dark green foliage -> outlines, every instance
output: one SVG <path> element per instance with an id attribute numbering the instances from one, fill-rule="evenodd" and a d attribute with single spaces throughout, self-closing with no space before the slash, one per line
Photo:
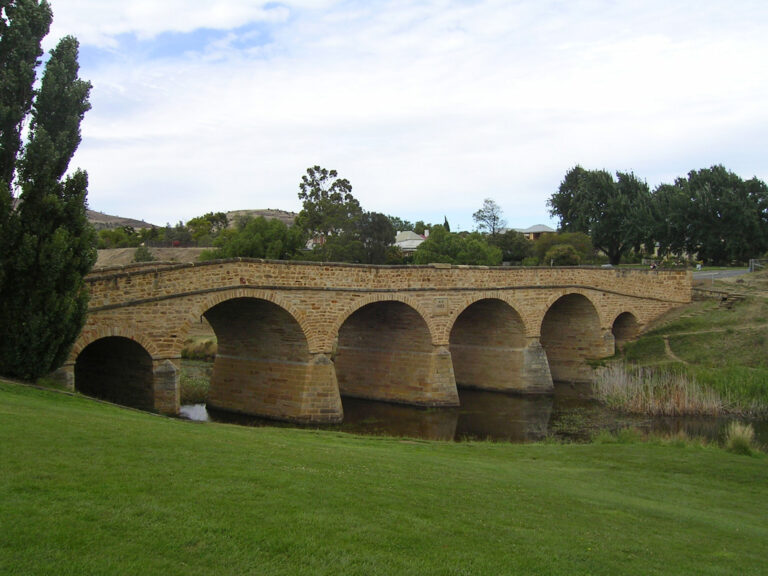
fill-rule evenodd
<path id="1" fill-rule="evenodd" d="M 348 180 L 339 178 L 336 171 L 315 166 L 307 169 L 307 174 L 303 176 L 300 185 L 299 199 L 303 201 L 303 208 L 296 219 L 296 225 L 311 237 L 326 238 L 351 231 L 363 211 L 359 203 L 352 195 L 352 186 Z"/>
<path id="2" fill-rule="evenodd" d="M 204 251 L 200 260 L 222 259 L 240 257 L 261 258 L 277 260 L 294 259 L 304 245 L 304 237 L 301 231 L 296 227 L 289 227 L 280 220 L 259 218 L 246 218 L 239 220 L 234 228 L 227 228 L 220 233 L 215 241 L 216 250 Z"/>
<path id="3" fill-rule="evenodd" d="M 652 225 L 650 192 L 646 183 L 639 180 L 633 173 L 616 172 L 617 180 L 604 170 L 587 170 L 577 165 L 567 173 L 558 190 L 548 201 L 551 215 L 560 217 L 560 230 L 567 232 L 582 232 L 590 236 L 595 247 L 603 251 L 608 257 L 611 264 L 618 265 L 622 256 L 632 249 L 640 249 L 641 245 L 650 242 Z"/>
<path id="4" fill-rule="evenodd" d="M 137 248 L 134 254 L 133 262 L 151 262 L 155 260 L 155 257 L 147 247 L 142 245 Z"/>
<path id="5" fill-rule="evenodd" d="M 696 254 L 699 259 L 709 263 L 727 264 L 733 261 L 744 262 L 768 249 L 768 188 L 765 183 L 755 178 L 745 181 L 720 165 L 709 168 L 690 172 L 686 178 L 678 178 L 673 185 L 663 184 L 656 189 L 653 196 L 654 226 L 654 236 L 658 243 L 661 254 Z"/>
<path id="6" fill-rule="evenodd" d="M 6 218 L 10 209 L 10 193 L 16 170 L 17 157 L 22 147 L 21 133 L 23 124 L 31 109 L 34 96 L 35 71 L 40 62 L 42 38 L 47 34 L 52 20 L 52 13 L 49 5 L 46 1 L 22 0 L 0 0 L 0 13 L 4 13 L 5 18 L 0 18 L 0 188 L 1 192 L 0 217 Z"/>
<path id="7" fill-rule="evenodd" d="M 395 231 L 395 232 L 408 231 L 412 231 L 414 228 L 414 224 L 407 220 L 405 220 L 395 216 L 388 216 L 389 219 Z"/>
<path id="8" fill-rule="evenodd" d="M 352 194 L 352 186 L 348 180 L 339 178 L 336 171 L 315 166 L 308 169 L 301 182 L 299 196 L 303 203 L 303 208 L 296 219 L 296 227 L 302 230 L 314 245 L 312 252 L 306 255 L 309 260 L 384 264 L 392 256 L 388 249 L 395 242 L 396 227 L 408 226 L 407 222 L 378 213 L 364 211 Z"/>
<path id="9" fill-rule="evenodd" d="M 566 244 L 558 244 L 555 245 L 547 251 L 544 257 L 544 263 L 554 266 L 574 266 L 580 264 L 580 257 L 576 250 L 572 245 Z"/>
<path id="10" fill-rule="evenodd" d="M 129 226 L 121 226 L 123 227 L 105 229 L 99 230 L 97 234 L 98 249 L 110 249 L 117 248 L 136 247 L 140 246 L 142 239 L 140 233 L 137 233 L 133 227 Z"/>
<path id="11" fill-rule="evenodd" d="M 359 235 L 363 246 L 363 262 L 370 264 L 384 264 L 387 260 L 388 249 L 395 242 L 396 232 L 389 218 L 384 214 L 372 212 L 365 212 L 360 219 Z"/>
<path id="12" fill-rule="evenodd" d="M 64 178 L 72 156 L 80 143 L 80 123 L 89 106 L 90 83 L 78 79 L 78 44 L 75 38 L 65 36 L 51 53 L 38 93 L 33 91 L 34 73 L 14 76 L 20 90 L 15 110 L 25 110 L 22 119 L 31 111 L 29 140 L 21 155 L 16 136 L 6 134 L 6 129 L 16 120 L 6 117 L 8 102 L 3 103 L 2 157 L 4 178 L 15 174 L 16 181 L 3 186 L 3 206 L 10 204 L 15 189 L 20 191 L 17 209 L 2 214 L 0 237 L 3 247 L 0 269 L 0 369 L 4 374 L 31 380 L 63 364 L 84 322 L 87 309 L 87 293 L 83 279 L 96 261 L 95 235 L 86 218 L 87 174 L 79 170 Z M 47 26 L 42 24 L 49 9 L 46 3 L 20 2 L 2 4 L 6 14 L 13 14 L 14 18 L 3 23 L 2 45 L 13 40 L 17 21 L 22 23 L 21 34 L 27 34 L 31 20 L 39 23 L 36 29 L 44 34 Z M 20 53 L 4 45 L 0 52 L 3 75 L 10 74 L 9 70 L 26 70 L 30 54 L 35 62 L 40 49 L 25 46 L 25 62 L 17 60 Z M 31 109 L 28 104 L 29 93 L 35 96 Z M 22 78 L 29 83 L 28 90 L 22 86 Z"/>
<path id="13" fill-rule="evenodd" d="M 197 246 L 211 246 L 218 235 L 228 227 L 228 219 L 226 214 L 221 212 L 215 213 L 210 212 L 202 216 L 194 218 L 188 221 L 186 225 L 191 237 L 192 242 Z"/>
<path id="14" fill-rule="evenodd" d="M 479 233 L 473 233 L 465 235 L 453 234 L 447 231 L 443 226 L 437 225 L 431 227 L 429 238 L 417 248 L 413 258 L 415 264 L 441 263 L 496 266 L 502 263 L 502 253 L 501 249 L 488 243 L 486 236 Z"/>
<path id="15" fill-rule="evenodd" d="M 579 232 L 571 233 L 543 234 L 539 239 L 532 243 L 532 251 L 537 260 L 538 264 L 545 265 L 550 265 L 550 261 L 547 258 L 547 254 L 554 246 L 561 245 L 567 245 L 572 246 L 579 258 L 580 263 L 593 263 L 596 261 L 595 250 L 590 239 L 586 234 Z"/>
<path id="16" fill-rule="evenodd" d="M 490 238 L 489 242 L 502 250 L 503 260 L 506 262 L 520 263 L 533 253 L 533 243 L 522 234 L 514 230 L 509 230 Z"/>

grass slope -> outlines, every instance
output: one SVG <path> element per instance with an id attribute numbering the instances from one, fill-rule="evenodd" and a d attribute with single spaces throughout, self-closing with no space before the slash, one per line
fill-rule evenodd
<path id="1" fill-rule="evenodd" d="M 715 390 L 737 410 L 759 414 L 768 413 L 768 273 L 762 272 L 739 277 L 736 281 L 720 281 L 704 287 L 731 295 L 725 305 L 716 299 L 696 301 L 665 316 L 660 323 L 625 348 L 623 356 L 630 364 L 685 372 L 701 384 Z M 735 301 L 733 294 L 740 296 Z"/>
<path id="2" fill-rule="evenodd" d="M 0 573 L 5 574 L 448 574 L 757 574 L 768 571 L 768 458 L 732 455 L 716 447 L 653 444 L 529 445 L 427 442 L 353 436 L 328 432 L 191 423 L 145 414 L 81 398 L 0 382 Z"/>

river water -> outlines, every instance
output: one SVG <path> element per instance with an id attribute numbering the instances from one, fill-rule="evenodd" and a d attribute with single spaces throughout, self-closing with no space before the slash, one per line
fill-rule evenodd
<path id="1" fill-rule="evenodd" d="M 553 395 L 518 395 L 463 389 L 459 391 L 461 407 L 452 408 L 422 408 L 343 397 L 344 423 L 312 427 L 358 434 L 377 435 L 451 441 L 478 440 L 508 441 L 517 443 L 539 441 L 548 437 L 568 441 L 587 441 L 600 430 L 614 431 L 630 427 L 645 433 L 673 434 L 682 431 L 693 437 L 703 437 L 709 440 L 720 440 L 728 418 L 694 417 L 657 417 L 622 415 L 607 409 L 593 399 L 589 384 L 556 383 Z M 254 417 L 207 409 L 204 404 L 182 405 L 181 416 L 192 420 L 224 422 L 253 426 L 297 426 Z M 759 444 L 768 445 L 768 420 L 752 421 Z"/>

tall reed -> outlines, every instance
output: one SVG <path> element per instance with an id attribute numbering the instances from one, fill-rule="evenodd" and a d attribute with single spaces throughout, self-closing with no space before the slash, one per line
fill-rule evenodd
<path id="1" fill-rule="evenodd" d="M 649 368 L 631 369 L 624 365 L 616 363 L 600 369 L 593 385 L 593 390 L 597 399 L 611 407 L 629 413 L 670 416 L 687 415 L 704 415 L 717 416 L 727 412 L 726 404 L 718 393 L 709 388 L 702 387 L 683 373 L 653 370 Z"/>

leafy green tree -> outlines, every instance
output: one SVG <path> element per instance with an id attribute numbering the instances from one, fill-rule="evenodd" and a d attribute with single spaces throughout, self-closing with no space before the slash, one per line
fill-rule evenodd
<path id="1" fill-rule="evenodd" d="M 209 212 L 202 216 L 193 218 L 186 223 L 186 227 L 189 231 L 191 237 L 191 241 L 197 246 L 210 246 L 220 232 L 227 228 L 228 224 L 228 219 L 226 214 L 222 212 L 215 213 Z"/>
<path id="2" fill-rule="evenodd" d="M 394 244 L 396 233 L 389 218 L 384 214 L 373 212 L 366 212 L 360 217 L 359 236 L 364 250 L 363 262 L 371 264 L 383 264 L 387 262 L 388 248 Z"/>
<path id="3" fill-rule="evenodd" d="M 284 223 L 276 219 L 266 219 L 262 217 L 256 218 L 245 218 L 238 221 L 235 227 L 225 229 L 220 233 L 215 241 L 216 250 L 202 252 L 201 260 L 222 259 L 239 257 L 260 258 L 279 260 L 287 260 L 295 258 L 300 252 L 304 245 L 304 238 L 300 230 L 295 227 L 289 227 Z"/>
<path id="4" fill-rule="evenodd" d="M 65 177 L 70 161 L 80 142 L 80 124 L 89 104 L 90 83 L 78 78 L 78 42 L 72 37 L 64 37 L 51 52 L 38 91 L 34 89 L 35 74 L 28 73 L 40 54 L 39 43 L 50 22 L 50 10 L 47 3 L 19 0 L 0 4 L 6 18 L 1 18 L 0 65 L 2 72 L 1 162 L 3 209 L 0 237 L 3 245 L 0 285 L 0 366 L 4 374 L 26 379 L 33 379 L 58 367 L 64 362 L 85 320 L 88 295 L 83 279 L 96 261 L 95 235 L 86 218 L 87 174 L 79 170 Z M 17 130 L 30 114 L 28 140 L 22 151 Z M 16 209 L 6 209 L 13 201 L 14 190 L 20 191 Z M 20 40 L 32 30 L 35 37 Z M 13 87 L 5 85 L 8 78 Z"/>
<path id="5" fill-rule="evenodd" d="M 686 178 L 678 178 L 673 185 L 663 184 L 654 191 L 653 197 L 654 223 L 654 235 L 662 254 L 695 254 L 704 261 L 715 263 L 727 263 L 733 261 L 743 261 L 760 254 L 768 248 L 768 188 L 765 183 L 755 178 L 745 181 L 719 164 L 710 168 L 690 172 Z"/>
<path id="6" fill-rule="evenodd" d="M 428 230 L 432 227 L 423 221 L 419 220 L 414 224 L 412 229 L 415 233 L 423 236 L 427 230 Z"/>
<path id="7" fill-rule="evenodd" d="M 412 231 L 414 228 L 414 224 L 407 220 L 402 219 L 398 217 L 392 216 L 388 216 L 389 220 L 393 227 L 396 232 L 407 231 Z"/>
<path id="8" fill-rule="evenodd" d="M 140 234 L 136 232 L 134 228 L 130 226 L 123 226 L 115 228 L 110 228 L 99 230 L 97 234 L 98 249 L 109 249 L 131 247 L 138 247 L 142 242 Z"/>
<path id="9" fill-rule="evenodd" d="M 155 258 L 151 251 L 145 246 L 141 245 L 142 246 L 137 247 L 135 251 L 133 261 L 138 263 L 141 262 L 150 262 L 155 261 Z"/>
<path id="10" fill-rule="evenodd" d="M 303 176 L 300 185 L 299 199 L 303 201 L 303 208 L 296 218 L 296 225 L 311 237 L 327 238 L 354 229 L 363 211 L 359 203 L 352 194 L 352 187 L 349 181 L 338 177 L 336 170 L 328 170 L 319 166 L 315 166 L 307 169 L 307 174 Z"/>
<path id="11" fill-rule="evenodd" d="M 574 247 L 569 244 L 556 244 L 547 251 L 544 257 L 545 264 L 548 263 L 553 266 L 574 266 L 580 264 L 580 256 Z"/>
<path id="12" fill-rule="evenodd" d="M 560 217 L 560 230 L 567 232 L 582 232 L 590 236 L 594 245 L 608 256 L 610 263 L 616 265 L 627 252 L 650 242 L 652 235 L 651 198 L 648 186 L 631 173 L 616 172 L 616 181 L 608 172 L 601 170 L 588 171 L 577 165 L 567 173 L 558 190 L 548 201 L 551 215 Z"/>
<path id="13" fill-rule="evenodd" d="M 498 247 L 502 250 L 503 260 L 506 262 L 515 262 L 519 263 L 532 254 L 533 249 L 532 242 L 521 233 L 514 230 L 507 230 L 502 234 L 498 234 L 490 239 L 490 243 Z"/>
<path id="14" fill-rule="evenodd" d="M 414 254 L 413 263 L 418 264 L 441 263 L 496 266 L 502 263 L 502 252 L 500 248 L 489 244 L 486 237 L 478 232 L 465 235 L 453 234 L 449 232 L 441 225 L 435 225 L 431 228 L 429 237 L 419 246 Z"/>
<path id="15" fill-rule="evenodd" d="M 551 261 L 547 257 L 548 252 L 555 246 L 562 245 L 568 245 L 572 247 L 577 255 L 580 263 L 589 263 L 596 262 L 595 250 L 589 237 L 585 234 L 581 232 L 565 233 L 545 234 L 532 243 L 532 252 L 540 265 L 550 265 Z"/>
<path id="16" fill-rule="evenodd" d="M 5 14 L 0 19 L 0 192 L 0 217 L 7 218 L 11 209 L 12 187 L 15 177 L 17 158 L 22 148 L 22 128 L 32 108 L 35 93 L 34 86 L 36 71 L 43 53 L 41 42 L 48 32 L 52 19 L 52 13 L 48 2 L 28 0 L 0 0 L 0 14 Z"/>
<path id="17" fill-rule="evenodd" d="M 499 205 L 492 199 L 486 198 L 481 208 L 473 214 L 473 219 L 477 226 L 478 230 L 487 232 L 492 236 L 496 236 L 506 226 L 506 222 L 503 217 L 503 212 Z"/>

